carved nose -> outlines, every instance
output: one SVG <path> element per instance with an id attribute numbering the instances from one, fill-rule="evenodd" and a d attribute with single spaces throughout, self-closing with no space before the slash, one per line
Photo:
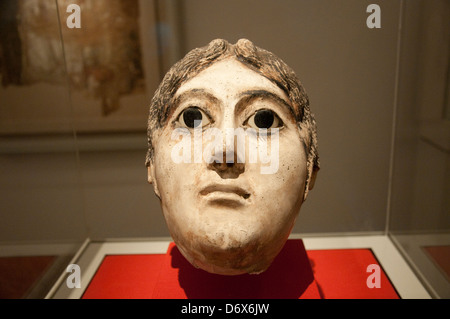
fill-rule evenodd
<path id="1" fill-rule="evenodd" d="M 220 177 L 224 179 L 231 178 L 231 179 L 238 178 L 240 174 L 242 174 L 245 170 L 245 163 L 239 160 L 236 153 L 228 154 L 224 152 L 221 158 L 217 155 L 212 158 L 212 163 L 208 164 L 208 168 L 215 171 Z"/>

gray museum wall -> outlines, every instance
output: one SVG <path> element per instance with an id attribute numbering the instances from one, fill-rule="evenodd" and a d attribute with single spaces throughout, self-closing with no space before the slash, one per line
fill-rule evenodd
<path id="1" fill-rule="evenodd" d="M 361 232 L 368 231 L 380 232 L 385 230 L 389 181 L 389 173 L 394 105 L 396 59 L 399 16 L 399 2 L 386 1 L 381 3 L 383 9 L 382 28 L 375 30 L 366 28 L 367 3 L 359 1 L 347 1 L 345 6 L 339 1 L 306 2 L 296 1 L 188 1 L 182 2 L 182 36 L 185 52 L 196 47 L 205 45 L 214 38 L 223 38 L 233 42 L 241 38 L 248 38 L 258 45 L 276 53 L 296 71 L 307 91 L 319 126 L 319 149 L 322 167 L 314 190 L 310 194 L 302 209 L 293 231 L 299 233 Z M 157 198 L 153 195 L 151 186 L 146 183 L 146 171 L 142 163 L 144 151 L 125 152 L 81 154 L 82 170 L 85 177 L 86 205 L 86 216 L 93 237 L 140 236 L 168 236 Z"/>
<path id="2" fill-rule="evenodd" d="M 321 167 L 315 187 L 302 208 L 293 232 L 306 234 L 314 233 L 381 232 L 386 231 L 389 199 L 390 169 L 396 96 L 398 33 L 400 18 L 400 1 L 376 1 L 382 9 L 381 29 L 369 29 L 366 25 L 366 9 L 370 1 L 286 1 L 219 1 L 198 0 L 181 2 L 181 20 L 182 54 L 215 38 L 224 38 L 233 43 L 240 38 L 250 38 L 254 43 L 275 53 L 295 70 L 308 93 L 318 126 Z M 4 242 L 71 238 L 76 229 L 87 232 L 92 239 L 127 237 L 154 237 L 169 236 L 158 201 L 147 181 L 147 171 L 145 166 L 146 138 L 143 131 L 127 136 L 107 136 L 109 145 L 115 145 L 114 138 L 125 140 L 119 147 L 101 147 L 100 151 L 92 147 L 83 147 L 85 141 L 89 146 L 90 137 L 80 133 L 73 142 L 78 146 L 79 152 L 49 152 L 39 155 L 1 154 L 2 172 L 2 217 L 0 240 Z M 18 177 L 35 186 L 32 190 L 19 186 L 11 190 Z M 153 91 L 151 87 L 141 100 L 143 108 L 147 109 Z M 53 90 L 47 87 L 41 98 L 47 97 Z M 72 96 L 72 103 L 83 103 Z M 142 117 L 143 127 L 148 119 Z"/>

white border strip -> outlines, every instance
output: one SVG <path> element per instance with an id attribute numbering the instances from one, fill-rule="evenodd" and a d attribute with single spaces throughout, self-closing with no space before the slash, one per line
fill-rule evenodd
<path id="1" fill-rule="evenodd" d="M 62 273 L 56 282 L 47 294 L 44 299 L 48 299 L 52 298 L 55 293 L 57 289 L 57 287 L 60 287 L 66 275 L 66 273 Z M 69 264 L 75 263 L 89 244 L 90 240 L 88 237 L 83 243 L 72 259 Z"/>

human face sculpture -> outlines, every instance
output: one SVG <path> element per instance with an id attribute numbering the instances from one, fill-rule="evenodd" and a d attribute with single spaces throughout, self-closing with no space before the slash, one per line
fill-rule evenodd
<path id="1" fill-rule="evenodd" d="M 290 100 L 283 90 L 266 78 L 246 66 L 232 56 L 211 65 L 180 86 L 174 95 L 174 106 L 164 127 L 159 130 L 155 139 L 153 160 L 148 169 L 148 177 L 161 201 L 162 210 L 172 238 L 181 252 L 192 265 L 212 273 L 230 275 L 249 273 L 259 273 L 267 269 L 286 242 L 303 202 L 307 175 L 307 155 L 302 141 L 305 137 L 294 117 Z"/>

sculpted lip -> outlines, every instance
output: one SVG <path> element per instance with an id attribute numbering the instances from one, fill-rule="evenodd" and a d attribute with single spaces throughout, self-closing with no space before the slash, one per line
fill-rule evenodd
<path id="1" fill-rule="evenodd" d="M 204 188 L 200 191 L 200 195 L 204 196 L 217 193 L 218 194 L 223 193 L 224 195 L 228 193 L 229 194 L 236 194 L 243 198 L 247 200 L 251 195 L 249 192 L 244 189 L 240 187 L 229 185 L 214 184 L 208 186 Z"/>

